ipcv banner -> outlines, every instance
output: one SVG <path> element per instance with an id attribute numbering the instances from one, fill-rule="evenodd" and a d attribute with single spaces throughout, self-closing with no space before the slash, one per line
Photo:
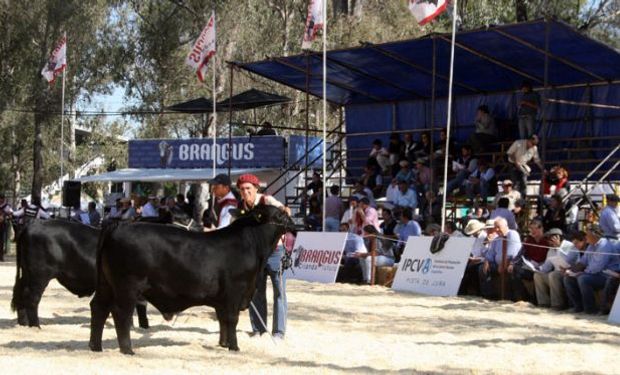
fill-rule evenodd
<path id="1" fill-rule="evenodd" d="M 450 237 L 445 243 L 443 249 L 433 254 L 430 250 L 433 237 L 409 237 L 405 249 L 398 266 L 392 288 L 399 291 L 404 291 L 437 296 L 456 296 L 459 288 L 474 240 L 473 238 L 459 237 Z"/>
<path id="2" fill-rule="evenodd" d="M 328 283 L 334 283 L 339 269 L 340 262 L 343 252 L 347 234 L 336 232 L 331 233 L 313 232 L 299 232 L 296 239 L 292 254 L 292 268 L 286 270 L 286 277 L 289 278 L 315 282 Z"/>

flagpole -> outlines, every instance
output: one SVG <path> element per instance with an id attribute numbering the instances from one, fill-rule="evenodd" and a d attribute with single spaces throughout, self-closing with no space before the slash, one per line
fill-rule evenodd
<path id="1" fill-rule="evenodd" d="M 447 109 L 446 143 L 446 147 L 444 161 L 444 175 L 443 184 L 442 205 L 441 232 L 445 232 L 446 213 L 447 185 L 448 163 L 450 138 L 451 122 L 452 98 L 452 92 L 454 68 L 455 41 L 457 12 L 457 4 L 458 0 L 453 0 L 453 17 L 452 28 L 451 51 L 450 65 L 449 82 L 448 102 Z"/>
<path id="2" fill-rule="evenodd" d="M 326 96 L 327 92 L 326 88 L 327 68 L 326 60 L 327 38 L 327 0 L 324 0 L 322 5 L 323 21 L 323 29 L 322 33 L 323 45 L 323 68 L 322 86 L 323 84 L 322 92 L 323 98 L 322 103 L 323 111 L 323 175 L 322 198 L 322 206 L 323 210 L 322 215 L 322 231 L 325 232 L 326 216 L 326 212 L 327 166 L 327 133 L 326 129 L 327 125 L 327 105 Z"/>
<path id="3" fill-rule="evenodd" d="M 61 104 L 61 125 L 60 148 L 60 185 L 62 189 L 62 185 L 64 177 L 64 120 L 65 112 L 64 108 L 65 102 L 65 86 L 66 70 L 66 66 L 63 71 L 62 85 Z"/>
<path id="4" fill-rule="evenodd" d="M 212 94 L 213 126 L 212 134 L 213 138 L 212 152 L 213 160 L 213 167 L 212 178 L 215 178 L 216 174 L 216 166 L 217 152 L 216 148 L 217 138 L 217 124 L 216 91 L 216 70 L 217 54 L 213 54 L 213 69 L 212 90 Z M 213 22 L 214 36 L 216 33 L 215 12 L 213 12 Z M 228 157 L 231 157 L 232 152 L 230 149 Z"/>

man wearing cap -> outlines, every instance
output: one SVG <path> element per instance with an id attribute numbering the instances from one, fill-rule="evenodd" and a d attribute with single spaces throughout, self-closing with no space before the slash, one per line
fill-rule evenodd
<path id="1" fill-rule="evenodd" d="M 5 243 L 6 245 L 10 217 L 13 211 L 10 205 L 6 200 L 5 194 L 0 194 L 0 261 L 4 261 Z"/>
<path id="2" fill-rule="evenodd" d="M 227 226 L 230 224 L 231 220 L 230 210 L 236 208 L 239 203 L 231 190 L 231 180 L 227 174 L 219 174 L 207 182 L 211 185 L 211 190 L 215 200 L 213 208 L 217 227 L 219 229 Z"/>
<path id="3" fill-rule="evenodd" d="M 254 306 L 250 306 L 250 319 L 252 327 L 252 337 L 265 333 L 266 329 L 261 322 L 267 323 L 267 311 L 266 286 L 267 276 L 270 276 L 274 294 L 274 305 L 272 330 L 272 334 L 279 339 L 283 339 L 286 331 L 286 324 L 287 304 L 285 290 L 286 280 L 281 268 L 281 260 L 284 255 L 285 250 L 283 244 L 279 243 L 267 260 L 266 268 L 262 274 L 262 280 L 257 280 L 256 285 L 256 291 L 252 300 Z M 290 210 L 273 197 L 258 193 L 260 182 L 257 176 L 250 174 L 244 174 L 239 177 L 237 181 L 237 188 L 239 189 L 241 200 L 238 204 L 238 208 L 243 211 L 248 212 L 260 205 L 269 205 L 277 207 L 285 211 L 290 215 Z"/>
<path id="4" fill-rule="evenodd" d="M 406 160 L 402 160 L 399 162 L 400 168 L 400 169 L 394 178 L 398 181 L 407 181 L 405 182 L 410 183 L 414 180 L 414 175 L 409 166 L 409 162 Z"/>
<path id="5" fill-rule="evenodd" d="M 159 201 L 156 195 L 150 195 L 149 194 L 147 203 L 143 206 L 141 212 L 141 216 L 144 218 L 155 218 L 159 217 L 159 213 L 157 205 Z"/>
<path id="6" fill-rule="evenodd" d="M 484 255 L 485 259 L 482 265 L 479 269 L 479 277 L 481 293 L 483 297 L 490 298 L 495 296 L 492 280 L 494 277 L 506 272 L 508 267 L 521 248 L 521 240 L 518 232 L 509 228 L 506 219 L 499 217 L 494 220 L 494 229 L 497 235 L 489 244 L 489 248 Z M 503 254 L 503 242 L 506 241 L 506 253 L 505 262 L 502 262 Z"/>
<path id="7" fill-rule="evenodd" d="M 505 179 L 502 183 L 502 191 L 497 193 L 494 199 L 493 205 L 497 207 L 499 199 L 505 197 L 509 199 L 509 203 L 508 210 L 514 210 L 515 202 L 521 199 L 523 197 L 519 191 L 513 189 L 513 182 L 509 179 Z"/>
<path id="8" fill-rule="evenodd" d="M 513 164 L 512 173 L 512 179 L 516 185 L 516 189 L 521 192 L 522 196 L 526 196 L 527 178 L 531 172 L 531 168 L 527 165 L 532 161 L 538 166 L 543 174 L 547 174 L 539 156 L 537 146 L 539 140 L 537 135 L 532 135 L 527 139 L 520 139 L 513 142 L 513 143 L 507 151 L 508 161 Z"/>
<path id="9" fill-rule="evenodd" d="M 599 221 L 599 224 L 602 230 L 605 237 L 609 239 L 616 240 L 620 238 L 620 218 L 617 211 L 619 197 L 614 194 L 610 194 L 606 196 L 607 203 L 606 207 L 602 210 Z"/>
<path id="10" fill-rule="evenodd" d="M 568 297 L 573 307 L 572 312 L 584 312 L 588 314 L 596 314 L 599 310 L 596 304 L 594 293 L 598 290 L 602 290 L 605 287 L 608 276 L 603 271 L 607 269 L 617 269 L 620 264 L 620 257 L 613 255 L 616 251 L 612 242 L 604 237 L 604 233 L 598 224 L 590 224 L 586 230 L 586 241 L 588 244 L 586 251 L 576 264 L 568 271 L 563 281 Z M 608 302 L 604 296 L 602 306 L 606 306 Z"/>
<path id="11" fill-rule="evenodd" d="M 544 233 L 550 247 L 544 263 L 538 267 L 538 272 L 534 273 L 534 282 L 537 301 L 538 306 L 545 307 L 550 307 L 556 310 L 563 310 L 567 307 L 566 294 L 563 283 L 563 279 L 565 271 L 568 267 L 574 266 L 579 259 L 580 253 L 585 250 L 587 245 L 584 232 L 578 232 L 574 234 L 572 242 L 567 240 L 563 239 L 563 232 L 557 228 L 553 228 Z"/>

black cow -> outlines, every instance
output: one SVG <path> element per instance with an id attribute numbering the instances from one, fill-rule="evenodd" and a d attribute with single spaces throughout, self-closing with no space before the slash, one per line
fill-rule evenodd
<path id="1" fill-rule="evenodd" d="M 71 292 L 79 297 L 85 297 L 93 294 L 96 286 L 96 251 L 100 230 L 96 228 L 74 221 L 64 220 L 33 220 L 23 228 L 17 239 L 16 276 L 11 307 L 18 312 L 18 324 L 39 327 L 38 306 L 45 289 L 52 279 L 57 279 L 59 283 Z M 137 308 L 141 328 L 147 328 L 146 307 L 142 305 Z"/>
<path id="2" fill-rule="evenodd" d="M 288 215 L 279 209 L 269 206 L 261 206 L 239 218 L 228 227 L 207 233 L 188 232 L 177 228 L 147 223 L 121 224 L 114 228 L 104 229 L 97 258 L 98 278 L 97 290 L 91 304 L 91 325 L 90 348 L 94 351 L 102 351 L 102 333 L 106 319 L 111 311 L 115 325 L 120 351 L 125 354 L 133 354 L 130 338 L 131 314 L 137 296 L 141 294 L 164 315 L 180 312 L 192 306 L 205 305 L 215 307 L 220 329 L 219 346 L 238 351 L 236 328 L 240 311 L 248 307 L 256 287 L 257 276 L 265 267 L 268 256 L 275 248 L 280 237 L 288 230 L 294 230 L 294 224 Z"/>

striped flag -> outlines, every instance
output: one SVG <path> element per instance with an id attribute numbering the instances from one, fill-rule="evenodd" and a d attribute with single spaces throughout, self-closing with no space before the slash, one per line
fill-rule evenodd
<path id="1" fill-rule="evenodd" d="M 323 10 L 323 0 L 309 0 L 308 11 L 307 19 L 303 37 L 302 46 L 303 50 L 311 49 L 314 40 L 318 32 L 323 26 L 324 19 Z"/>
<path id="2" fill-rule="evenodd" d="M 207 71 L 207 65 L 211 58 L 216 52 L 216 33 L 215 12 L 213 11 L 209 19 L 207 24 L 194 44 L 186 59 L 186 64 L 195 69 L 197 75 L 200 81 L 203 82 Z"/>
<path id="3" fill-rule="evenodd" d="M 41 71 L 41 73 L 46 80 L 51 84 L 53 84 L 57 75 L 61 73 L 65 69 L 66 65 L 66 57 L 67 43 L 66 34 L 65 33 L 61 39 L 58 42 L 52 52 L 48 61 Z"/>
<path id="4" fill-rule="evenodd" d="M 424 25 L 431 21 L 446 9 L 447 5 L 447 0 L 409 0 L 409 9 L 416 19 L 419 25 Z"/>

